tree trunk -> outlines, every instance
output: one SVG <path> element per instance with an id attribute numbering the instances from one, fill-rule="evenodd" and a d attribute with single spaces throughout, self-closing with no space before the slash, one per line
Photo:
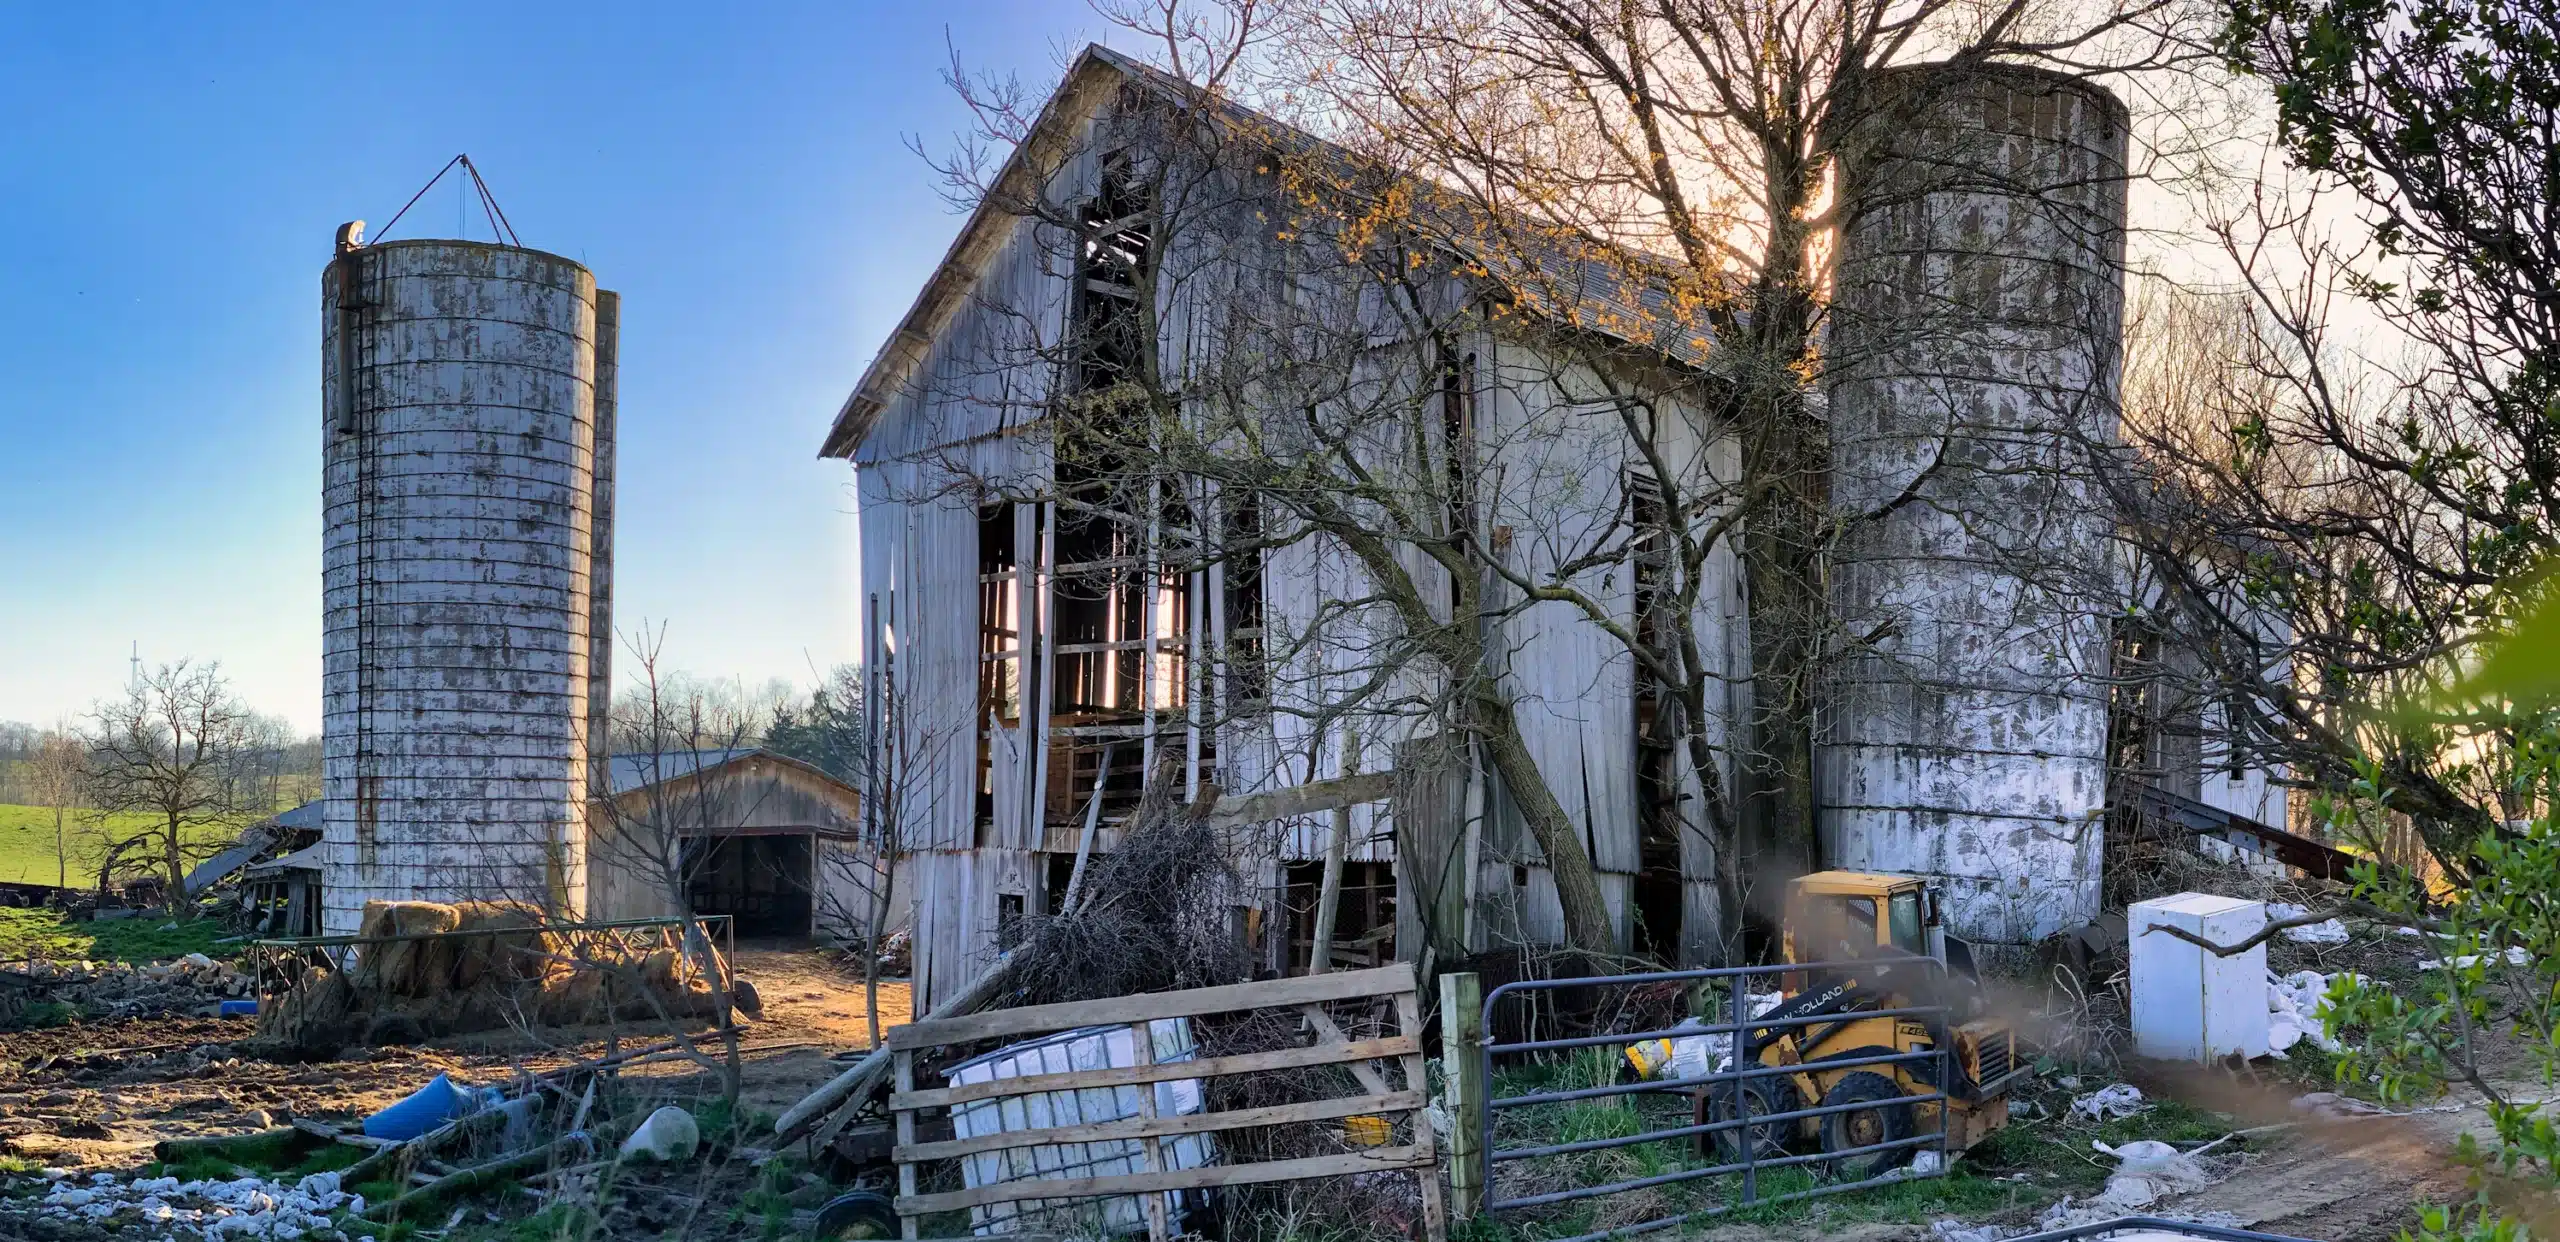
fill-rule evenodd
<path id="1" fill-rule="evenodd" d="M 164 867 L 167 877 L 166 897 L 172 918 L 183 920 L 192 917 L 194 907 L 184 891 L 184 869 L 180 823 L 173 817 L 167 824 L 162 842 Z"/>
<path id="2" fill-rule="evenodd" d="M 1605 956 L 1616 953 L 1616 941 L 1605 898 L 1597 882 L 1597 873 L 1570 818 L 1553 794 L 1523 740 L 1510 702 L 1495 692 L 1483 691 L 1475 696 L 1474 709 L 1487 754 L 1544 855 L 1558 892 L 1569 947 L 1584 953 Z"/>
<path id="3" fill-rule="evenodd" d="M 1765 933 L 1774 930 L 1774 910 L 1754 909 L 1754 888 L 1775 891 L 1795 876 L 1813 870 L 1820 856 L 1813 760 L 1815 663 L 1828 630 L 1829 604 L 1822 574 L 1830 466 L 1827 428 L 1808 408 L 1799 372 L 1808 355 L 1814 321 L 1814 304 L 1802 278 L 1812 237 L 1797 208 L 1810 201 L 1819 172 L 1788 151 L 1772 152 L 1768 184 L 1783 195 L 1761 262 L 1745 381 L 1737 400 L 1746 478 L 1766 484 L 1765 500 L 1746 526 L 1743 542 L 1753 693 L 1740 857 L 1730 859 L 1745 905 L 1730 916 Z"/>
<path id="4" fill-rule="evenodd" d="M 1733 964 L 1742 960 L 1739 934 L 1746 901 L 1738 863 L 1740 848 L 1731 800 L 1720 786 L 1723 776 L 1704 726 L 1706 715 L 1703 680 L 1694 678 L 1681 692 L 1688 757 L 1701 788 L 1718 906 L 1709 931 L 1717 951 L 1707 965 Z"/>
<path id="5" fill-rule="evenodd" d="M 1811 699 L 1812 651 L 1824 601 L 1809 569 L 1811 551 L 1797 535 L 1810 531 L 1800 496 L 1777 496 L 1746 536 L 1750 639 L 1753 663 L 1750 743 L 1745 754 L 1745 809 L 1739 857 L 1728 860 L 1742 905 L 1732 917 L 1766 926 L 1773 911 L 1757 908 L 1754 889 L 1779 887 L 1789 879 L 1812 869 L 1818 853 L 1812 755 L 1814 719 Z"/>

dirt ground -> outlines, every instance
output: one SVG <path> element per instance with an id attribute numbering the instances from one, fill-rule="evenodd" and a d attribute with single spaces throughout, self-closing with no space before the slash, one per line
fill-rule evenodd
<path id="1" fill-rule="evenodd" d="M 254 1034 L 251 1019 L 139 1019 L 0 1034 L 0 1154 L 86 1170 L 128 1170 L 151 1160 L 150 1144 L 164 1138 L 246 1133 L 295 1117 L 350 1123 L 399 1100 L 441 1072 L 472 1086 L 560 1067 L 662 1037 L 633 1027 L 556 1033 L 547 1045 L 512 1032 L 456 1037 L 419 1046 L 355 1050 L 340 1060 L 293 1065 L 239 1057 L 230 1046 Z M 2411 1222 L 2414 1202 L 2465 1197 L 2465 1172 L 2448 1159 L 2461 1132 L 2486 1127 L 2476 1103 L 2392 1118 L 2309 1124 L 2287 1106 L 2305 1083 L 2198 1074 L 2171 1080 L 2142 1079 L 2147 1091 L 2232 1116 L 2235 1128 L 2281 1125 L 2235 1144 L 2220 1181 L 2201 1192 L 2160 1202 L 2154 1210 L 2194 1214 L 2228 1212 L 2248 1227 L 2327 1242 L 2391 1238 Z M 741 1023 L 745 1115 L 775 1115 L 845 1068 L 844 1055 L 870 1045 L 869 1021 L 860 975 L 820 953 L 743 947 L 736 957 L 738 972 L 756 986 L 763 1017 Z M 1714 1242 L 1770 1242 L 1816 1235 L 1865 1242 L 1930 1239 L 1928 1224 L 1816 1219 L 1775 1226 L 1733 1224 L 1682 1232 Z M 709 1093 L 710 1079 L 697 1067 L 679 1063 L 636 1067 L 625 1074 L 639 1089 L 679 1097 Z M 886 981 L 879 996 L 883 1028 L 909 1020 L 908 987 Z M 2010 1228 L 2033 1224 L 2033 1209 L 2023 1204 Z M 2536 1084 L 2517 1085 L 2524 1099 L 2550 1093 Z"/>
<path id="2" fill-rule="evenodd" d="M 555 1032 L 543 1043 L 512 1032 L 459 1036 L 414 1047 L 358 1049 L 327 1063 L 287 1064 L 237 1056 L 231 1045 L 254 1035 L 254 1019 L 144 1019 L 0 1034 L 0 1153 L 81 1169 L 122 1169 L 149 1161 L 151 1143 L 163 1138 L 243 1133 L 299 1117 L 350 1123 L 396 1102 L 443 1072 L 465 1086 L 504 1082 L 520 1071 L 538 1073 L 662 1038 L 665 1033 L 634 1027 Z M 756 986 L 765 1017 L 740 1023 L 743 1070 L 742 1111 L 749 1116 L 778 1113 L 845 1068 L 830 1055 L 870 1045 L 862 979 L 813 953 L 743 947 L 736 956 L 737 972 Z M 625 1076 L 678 1096 L 694 1093 L 696 1066 L 674 1063 L 634 1067 Z M 880 987 L 883 1025 L 907 1021 L 909 988 L 901 981 Z"/>
<path id="3" fill-rule="evenodd" d="M 2456 1111 L 2429 1110 L 2405 1117 L 2356 1120 L 2302 1128 L 2247 1156 L 2239 1170 L 2220 1183 L 2167 1204 L 2173 1210 L 2194 1213 L 2228 1212 L 2248 1228 L 2333 1242 L 2360 1242 L 2392 1238 L 2413 1223 L 2413 1206 L 2421 1199 L 2443 1202 L 2467 1199 L 2466 1172 L 2449 1159 L 2460 1134 L 2469 1129 L 2487 1137 L 2486 1117 L 2476 1105 L 2453 1100 Z"/>

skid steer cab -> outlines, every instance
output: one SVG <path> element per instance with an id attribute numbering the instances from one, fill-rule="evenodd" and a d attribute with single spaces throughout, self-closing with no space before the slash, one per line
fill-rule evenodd
<path id="1" fill-rule="evenodd" d="M 1859 1181 L 1874 1177 L 1911 1158 L 1912 1147 L 1857 1150 L 1946 1129 L 1949 1150 L 1962 1151 L 2008 1122 L 2008 1093 L 2033 1070 L 2021 1063 L 2012 1026 L 1986 1014 L 1968 946 L 1945 935 L 1938 895 L 1922 877 L 1832 870 L 1801 877 L 1790 885 L 1783 928 L 1783 960 L 1808 966 L 1782 973 L 1782 1001 L 1756 1017 L 1775 1020 L 1837 1016 L 1837 1021 L 1746 1029 L 1739 1062 L 1797 1071 L 1709 1084 L 1696 1097 L 1700 1125 L 1820 1107 L 1865 1105 L 1813 1116 L 1738 1126 L 1703 1136 L 1725 1161 L 1775 1158 L 1798 1146 L 1845 1154 L 1830 1163 L 1833 1175 Z M 1953 1056 L 1880 1063 L 1872 1058 L 1943 1049 Z M 1945 1102 L 1911 1100 L 1940 1093 L 1940 1065 L 1951 1067 Z M 1943 1006 L 1944 1017 L 1873 1012 Z"/>

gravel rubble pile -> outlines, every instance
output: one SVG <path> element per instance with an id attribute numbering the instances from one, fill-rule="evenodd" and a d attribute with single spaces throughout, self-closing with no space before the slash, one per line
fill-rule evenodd
<path id="1" fill-rule="evenodd" d="M 62 1169 L 47 1169 L 44 1176 L 53 1184 L 38 1198 L 0 1201 L 0 1222 L 12 1216 L 113 1228 L 118 1236 L 161 1242 L 222 1242 L 229 1239 L 343 1239 L 347 1242 L 372 1242 L 371 1234 L 349 1235 L 333 1223 L 337 1214 L 363 1212 L 364 1198 L 342 1190 L 336 1172 L 312 1174 L 290 1184 L 253 1177 L 183 1181 L 174 1177 L 121 1179 L 111 1172 L 82 1176 Z"/>
<path id="2" fill-rule="evenodd" d="M 201 1013 L 223 1000 L 245 998 L 254 994 L 252 978 L 198 952 L 168 962 L 137 966 L 111 962 L 73 961 L 35 961 L 14 969 L 34 983 L 43 999 L 72 1004 L 104 1019 Z"/>

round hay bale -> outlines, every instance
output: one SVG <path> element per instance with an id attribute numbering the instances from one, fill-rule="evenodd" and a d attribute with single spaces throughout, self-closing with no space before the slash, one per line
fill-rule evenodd
<path id="1" fill-rule="evenodd" d="M 547 1025 L 574 1026 L 601 1020 L 606 1016 L 606 976 L 601 970 L 570 970 L 555 977 L 541 989 L 535 1008 L 539 1020 Z"/>
<path id="2" fill-rule="evenodd" d="M 258 1036 L 278 1040 L 297 1049 L 331 1051 L 348 1042 L 357 1011 L 357 993 L 347 975 L 332 971 L 313 971 L 296 986 L 274 998 L 273 1004 L 263 1005 L 258 1016 Z"/>
<path id="3" fill-rule="evenodd" d="M 427 1035 L 423 1025 L 415 1019 L 405 1014 L 392 1013 L 377 1017 L 369 1024 L 361 1042 L 374 1047 L 417 1045 L 426 1041 Z"/>
<path id="4" fill-rule="evenodd" d="M 436 977 L 440 963 L 422 948 L 419 938 L 451 931 L 458 925 L 460 914 L 453 906 L 430 902 L 369 901 L 365 906 L 358 934 L 367 939 L 402 938 L 360 947 L 356 983 L 359 989 L 408 996 L 431 995 L 443 990 L 443 981 Z"/>
<path id="5" fill-rule="evenodd" d="M 547 975 L 555 951 L 554 938 L 545 930 L 548 920 L 540 908 L 516 901 L 477 901 L 457 904 L 457 932 L 503 932 L 456 937 L 453 986 L 468 989 L 489 978 L 511 983 L 539 981 Z"/>

